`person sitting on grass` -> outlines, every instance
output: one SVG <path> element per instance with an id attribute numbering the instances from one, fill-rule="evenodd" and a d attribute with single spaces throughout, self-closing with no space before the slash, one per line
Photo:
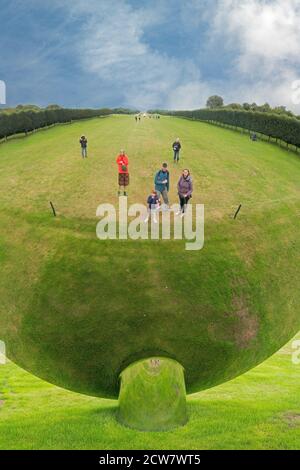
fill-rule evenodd
<path id="1" fill-rule="evenodd" d="M 82 158 L 87 158 L 87 146 L 88 142 L 86 137 L 83 135 L 82 135 L 79 142 L 81 146 Z"/>
<path id="2" fill-rule="evenodd" d="M 175 142 L 174 142 L 172 146 L 174 154 L 174 163 L 178 163 L 179 161 L 181 146 L 180 140 L 178 137 Z"/>
<path id="3" fill-rule="evenodd" d="M 158 196 L 157 191 L 153 190 L 151 194 L 149 196 L 147 200 L 148 210 L 148 214 L 144 222 L 147 223 L 148 223 L 149 219 L 151 216 L 152 213 L 153 215 L 153 219 L 154 223 L 158 223 L 158 221 L 156 215 L 160 208 L 160 200 Z"/>
<path id="4" fill-rule="evenodd" d="M 162 196 L 165 206 L 165 208 L 170 206 L 169 205 L 168 192 L 169 191 L 170 179 L 169 175 L 168 166 L 165 162 L 162 166 L 161 170 L 158 171 L 155 177 L 155 189 L 159 198 Z"/>
<path id="5" fill-rule="evenodd" d="M 125 152 L 124 150 L 121 150 L 116 160 L 116 162 L 118 166 L 118 175 L 119 173 L 118 180 L 119 188 L 118 195 L 120 196 L 122 195 L 127 196 L 126 188 L 128 187 L 129 183 L 129 173 L 128 166 L 129 162 L 128 157 Z"/>
<path id="6" fill-rule="evenodd" d="M 181 215 L 181 217 L 184 217 L 186 210 L 187 205 L 192 196 L 193 189 L 193 185 L 189 170 L 185 169 L 184 171 L 183 169 L 182 175 L 179 180 L 177 185 L 180 204 L 180 211 L 177 212 L 176 215 Z"/>

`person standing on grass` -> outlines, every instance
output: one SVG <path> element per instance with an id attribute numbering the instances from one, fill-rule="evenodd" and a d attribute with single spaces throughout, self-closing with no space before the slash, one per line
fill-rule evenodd
<path id="1" fill-rule="evenodd" d="M 169 202 L 168 195 L 170 183 L 170 178 L 168 169 L 168 165 L 164 162 L 161 169 L 156 173 L 155 178 L 155 189 L 157 193 L 159 200 L 161 196 L 162 196 L 165 206 L 169 207 Z"/>
<path id="2" fill-rule="evenodd" d="M 87 158 L 87 147 L 88 143 L 87 138 L 83 135 L 82 135 L 79 142 L 81 146 L 82 158 Z"/>
<path id="3" fill-rule="evenodd" d="M 175 142 L 174 142 L 172 146 L 174 154 L 174 163 L 178 163 L 179 162 L 181 146 L 180 140 L 178 137 Z"/>
<path id="4" fill-rule="evenodd" d="M 124 197 L 128 195 L 126 189 L 129 184 L 129 173 L 128 166 L 129 162 L 128 157 L 125 152 L 124 150 L 121 150 L 116 160 L 116 162 L 118 166 L 118 178 L 119 190 L 118 195 L 121 196 L 123 192 Z"/>
<path id="5" fill-rule="evenodd" d="M 187 205 L 192 196 L 193 189 L 193 185 L 189 170 L 185 169 L 182 173 L 177 186 L 180 204 L 180 211 L 175 214 L 177 215 L 181 215 L 181 217 L 184 217 L 186 210 Z"/>
<path id="6" fill-rule="evenodd" d="M 153 215 L 153 220 L 156 225 L 158 222 L 156 215 L 158 212 L 160 208 L 160 200 L 158 196 L 157 191 L 153 190 L 151 194 L 149 196 L 147 200 L 148 209 L 148 213 L 146 218 L 143 222 L 148 223 L 149 219 L 151 216 L 152 213 Z"/>

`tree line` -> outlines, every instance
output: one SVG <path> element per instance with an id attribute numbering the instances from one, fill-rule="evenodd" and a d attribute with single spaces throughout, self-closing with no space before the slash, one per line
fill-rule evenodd
<path id="1" fill-rule="evenodd" d="M 296 118 L 281 114 L 270 113 L 241 110 L 226 109 L 220 108 L 222 109 L 203 109 L 191 111 L 176 111 L 167 113 L 170 115 L 215 123 L 219 123 L 237 128 L 242 128 L 254 132 L 263 134 L 269 137 L 269 139 L 273 138 L 277 140 L 280 140 L 300 148 L 300 120 Z"/>
<path id="2" fill-rule="evenodd" d="M 296 116 L 291 110 L 287 110 L 285 106 L 279 106 L 273 107 L 267 102 L 262 105 L 259 105 L 254 102 L 251 104 L 246 102 L 242 104 L 236 103 L 224 104 L 224 100 L 221 96 L 213 95 L 208 98 L 206 105 L 207 108 L 212 109 L 216 109 L 218 108 L 239 110 L 254 111 L 266 113 L 277 114 L 282 114 L 300 119 L 300 116 Z"/>
<path id="3" fill-rule="evenodd" d="M 44 109 L 31 105 L 24 106 L 20 105 L 16 108 L 4 110 L 0 111 L 0 139 L 6 138 L 12 135 L 23 133 L 27 134 L 29 132 L 55 124 L 72 122 L 72 121 L 97 117 L 106 116 L 112 114 L 123 114 L 134 113 L 135 111 L 122 108 L 112 109 L 107 108 L 97 109 L 70 109 L 62 108 L 56 105 L 51 105 Z"/>
<path id="4" fill-rule="evenodd" d="M 214 95 L 209 97 L 206 103 L 206 108 L 189 111 L 184 111 L 152 110 L 148 112 L 158 112 L 162 115 L 170 115 L 215 123 L 232 127 L 237 128 L 245 129 L 251 132 L 263 134 L 269 137 L 269 141 L 272 138 L 300 148 L 300 116 L 296 116 L 293 112 L 287 110 L 285 106 L 278 106 L 273 108 L 267 103 L 261 105 L 245 103 L 241 104 L 236 103 L 224 104 L 224 99 L 220 96 Z"/>

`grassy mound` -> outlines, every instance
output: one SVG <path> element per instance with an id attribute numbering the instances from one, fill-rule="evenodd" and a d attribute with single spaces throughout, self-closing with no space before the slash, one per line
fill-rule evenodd
<path id="1" fill-rule="evenodd" d="M 233 449 L 299 449 L 300 436 L 299 387 L 299 367 L 291 362 L 291 355 L 294 351 L 291 342 L 279 352 L 256 368 L 231 381 L 209 390 L 187 397 L 187 403 L 189 420 L 185 427 L 162 433 L 140 432 L 119 425 L 115 418 L 118 411 L 116 401 L 86 396 L 67 391 L 40 380 L 11 363 L 0 366 L 0 449 L 167 449 Z"/>
<path id="2" fill-rule="evenodd" d="M 134 363 L 124 370 L 121 375 L 121 383 L 119 401 L 119 410 L 118 417 L 120 422 L 128 427 L 137 429 L 143 431 L 166 431 L 186 424 L 187 420 L 186 401 L 186 394 L 183 369 L 181 365 L 172 360 L 164 358 L 151 358 Z"/>
<path id="3" fill-rule="evenodd" d="M 185 369 L 187 391 L 192 392 L 207 388 L 235 377 L 267 358 L 299 330 L 300 220 L 300 161 L 297 156 L 265 143 L 252 143 L 244 136 L 204 124 L 172 118 L 135 123 L 133 117 L 113 117 L 103 120 L 96 119 L 38 133 L 24 140 L 16 140 L 0 146 L 0 298 L 0 332 L 6 343 L 9 357 L 34 374 L 61 386 L 92 395 L 114 397 L 118 394 L 118 378 L 121 371 L 134 361 L 153 356 L 169 357 L 178 361 Z M 171 162 L 171 201 L 177 201 L 176 186 L 181 167 L 190 167 L 195 187 L 193 202 L 204 202 L 206 207 L 205 248 L 198 252 L 185 252 L 185 241 L 99 241 L 95 234 L 97 205 L 102 202 L 117 203 L 117 181 L 115 156 L 122 146 L 130 156 L 131 181 L 129 203 L 144 202 L 153 186 L 153 175 L 164 160 Z M 177 136 L 183 140 L 182 166 L 173 169 L 170 145 Z M 80 157 L 77 138 L 84 133 L 90 138 L 89 157 L 85 162 Z M 244 205 L 236 222 L 231 217 L 240 202 Z M 50 199 L 55 204 L 59 217 L 53 218 L 49 204 Z"/>

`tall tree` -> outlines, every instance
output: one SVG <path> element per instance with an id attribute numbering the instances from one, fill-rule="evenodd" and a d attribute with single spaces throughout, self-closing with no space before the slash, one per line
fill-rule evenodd
<path id="1" fill-rule="evenodd" d="M 222 97 L 217 95 L 214 95 L 208 98 L 206 106 L 211 109 L 220 108 L 224 105 L 224 101 Z"/>

